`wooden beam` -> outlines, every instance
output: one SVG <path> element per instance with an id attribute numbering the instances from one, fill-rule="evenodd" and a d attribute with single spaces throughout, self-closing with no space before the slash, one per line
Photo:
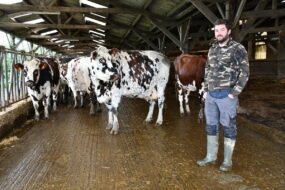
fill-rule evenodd
<path id="1" fill-rule="evenodd" d="M 280 17 L 285 15 L 285 9 L 283 8 L 284 9 L 271 10 L 267 10 L 253 11 L 249 11 L 243 12 L 241 17 L 245 19 L 246 18 L 254 18 L 269 17 L 267 18 L 274 17 Z"/>
<path id="2" fill-rule="evenodd" d="M 133 27 L 135 26 L 142 17 L 144 15 L 140 14 L 134 19 L 134 20 L 131 25 Z M 120 44 L 124 43 L 125 40 L 132 31 L 131 29 L 127 29 L 129 30 L 126 32 L 121 40 Z M 143 8 L 144 10 L 148 8 L 147 7 L 151 4 L 153 0 L 149 0 L 144 4 Z"/>
<path id="3" fill-rule="evenodd" d="M 113 26 L 107 25 L 107 26 L 91 24 L 93 25 L 73 25 L 55 24 L 32 24 L 18 23 L 4 22 L 0 22 L 0 24 L 1 28 L 6 27 L 20 27 L 37 28 L 49 28 L 66 29 L 109 29 L 113 28 Z M 121 26 L 117 26 L 115 27 L 119 27 Z"/>
<path id="4" fill-rule="evenodd" d="M 235 28 L 236 24 L 237 25 L 241 15 L 243 9 L 246 2 L 246 0 L 241 0 L 239 7 L 235 16 L 233 24 L 233 28 Z"/>
<path id="5" fill-rule="evenodd" d="M 221 14 L 222 18 L 225 19 L 225 15 L 219 3 L 217 2 L 216 1 L 216 5 L 218 9 L 220 14 Z"/>
<path id="6" fill-rule="evenodd" d="M 149 17 L 146 17 L 158 28 L 173 42 L 179 47 L 182 48 L 182 45 L 178 39 L 168 30 L 167 29 L 166 27 L 159 23 L 155 20 Z"/>
<path id="7" fill-rule="evenodd" d="M 20 38 L 33 39 L 47 39 L 58 38 L 68 40 L 76 40 L 74 39 L 83 40 L 89 40 L 93 38 L 89 37 L 75 36 L 68 36 L 56 35 L 50 36 L 34 35 L 23 35 L 19 36 Z"/>
<path id="8" fill-rule="evenodd" d="M 240 33 L 240 41 L 242 41 L 247 34 L 247 30 L 251 28 L 252 28 L 253 25 L 256 19 L 257 18 L 252 17 L 250 18 L 249 18 L 245 24 L 244 24 L 242 29 Z M 254 11 L 258 11 L 263 10 L 266 6 L 268 2 L 268 0 L 260 0 L 254 10 Z"/>
<path id="9" fill-rule="evenodd" d="M 10 11 L 31 11 L 58 12 L 65 12 L 84 13 L 88 13 L 92 12 L 97 13 L 137 13 L 138 15 L 138 11 L 142 13 L 146 13 L 144 12 L 142 12 L 136 9 L 115 8 L 103 8 L 83 7 L 70 7 L 56 6 L 48 7 L 50 6 L 23 5 L 12 5 L 0 4 L 0 8 L 1 10 Z"/>
<path id="10" fill-rule="evenodd" d="M 204 3 L 200 0 L 187 0 L 190 2 L 206 17 L 213 25 L 214 23 L 218 18 Z"/>
<path id="11" fill-rule="evenodd" d="M 50 7 L 48 6 L 18 5 L 12 5 L 0 4 L 0 10 L 9 11 L 38 11 L 43 12 L 41 11 L 48 12 L 63 12 L 84 13 L 91 13 L 89 12 L 98 13 L 111 13 L 132 14 L 142 14 L 146 16 L 155 17 L 153 18 L 158 18 L 161 20 L 170 21 L 170 20 L 174 21 L 174 19 L 163 16 L 149 12 L 149 11 L 138 9 L 130 7 L 112 8 L 103 8 L 83 7 L 72 7 L 54 6 Z"/>
<path id="12" fill-rule="evenodd" d="M 133 31 L 142 39 L 151 47 L 155 50 L 159 50 L 158 49 L 156 46 L 156 45 L 153 44 L 147 37 L 143 37 L 140 33 L 135 30 Z"/>
<path id="13" fill-rule="evenodd" d="M 285 24 L 275 27 L 270 27 L 256 28 L 252 28 L 247 30 L 247 33 L 251 33 L 264 32 L 270 32 L 277 31 L 281 31 L 285 30 Z"/>

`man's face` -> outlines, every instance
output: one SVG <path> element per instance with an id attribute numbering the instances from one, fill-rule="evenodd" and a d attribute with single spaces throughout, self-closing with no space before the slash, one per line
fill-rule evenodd
<path id="1" fill-rule="evenodd" d="M 215 36 L 218 42 L 221 43 L 222 43 L 228 40 L 229 38 L 229 36 L 231 32 L 231 30 L 228 30 L 224 24 L 220 24 L 222 25 L 216 25 L 214 29 L 215 29 Z"/>

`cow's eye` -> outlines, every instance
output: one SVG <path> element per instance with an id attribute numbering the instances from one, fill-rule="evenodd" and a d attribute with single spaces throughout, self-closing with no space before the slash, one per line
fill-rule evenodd
<path id="1" fill-rule="evenodd" d="M 104 58 L 100 58 L 99 61 L 101 63 L 106 63 L 106 60 Z"/>
<path id="2" fill-rule="evenodd" d="M 27 71 L 25 69 L 23 73 L 24 75 L 25 78 L 27 75 Z"/>
<path id="3" fill-rule="evenodd" d="M 39 75 L 38 74 L 38 70 L 35 70 L 34 73 L 35 76 Z"/>

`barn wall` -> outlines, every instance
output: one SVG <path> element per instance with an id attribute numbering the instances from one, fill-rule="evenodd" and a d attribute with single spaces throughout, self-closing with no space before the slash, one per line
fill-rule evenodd
<path id="1" fill-rule="evenodd" d="M 271 61 L 258 60 L 254 61 L 250 61 L 250 75 L 252 76 L 256 76 L 273 77 L 277 77 L 278 73 L 278 61 Z"/>
<path id="2" fill-rule="evenodd" d="M 23 123 L 32 117 L 33 113 L 33 107 L 30 99 L 26 100 L 23 100 L 13 104 L 6 108 L 8 110 L 0 112 L 0 139 L 4 138 L 5 136 L 13 130 L 20 126 Z"/>

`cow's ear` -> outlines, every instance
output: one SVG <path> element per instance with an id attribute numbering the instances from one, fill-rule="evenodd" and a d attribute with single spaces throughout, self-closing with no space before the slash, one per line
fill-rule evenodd
<path id="1" fill-rule="evenodd" d="M 43 64 L 42 62 L 39 66 L 40 70 L 43 70 L 47 68 L 48 66 L 48 65 L 45 61 Z"/>
<path id="2" fill-rule="evenodd" d="M 97 55 L 97 51 L 93 51 L 92 53 L 91 51 L 91 59 L 95 60 L 98 54 Z"/>
<path id="3" fill-rule="evenodd" d="M 19 63 L 13 65 L 15 69 L 20 70 L 24 70 L 24 65 Z"/>
<path id="4" fill-rule="evenodd" d="M 115 56 L 119 51 L 119 49 L 115 48 L 113 48 L 113 49 L 109 51 L 109 53 L 111 56 Z"/>

